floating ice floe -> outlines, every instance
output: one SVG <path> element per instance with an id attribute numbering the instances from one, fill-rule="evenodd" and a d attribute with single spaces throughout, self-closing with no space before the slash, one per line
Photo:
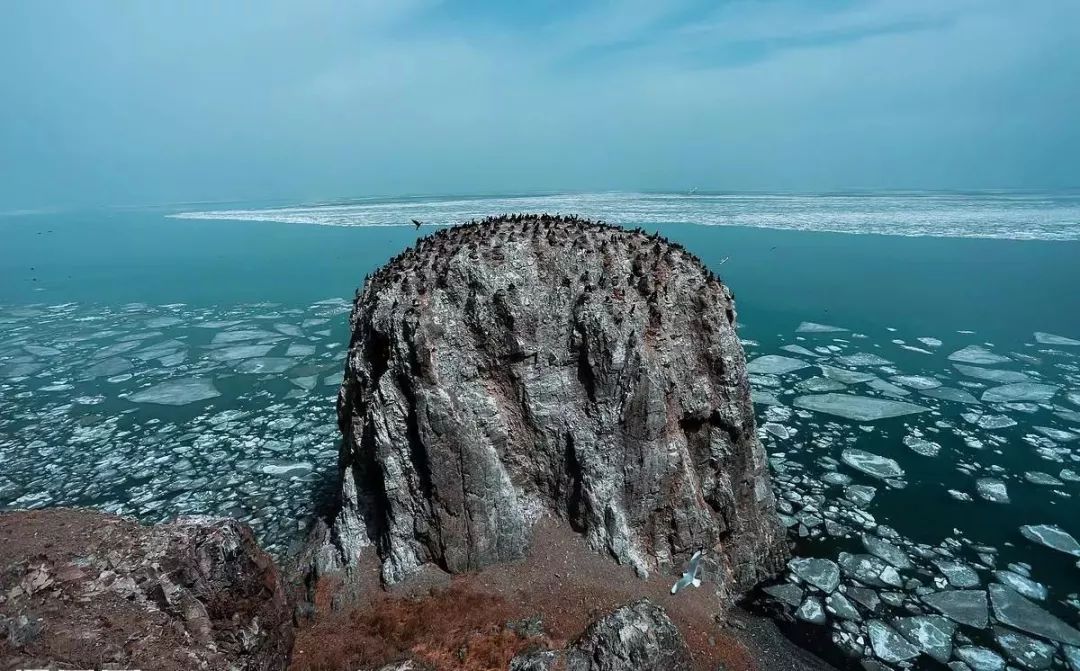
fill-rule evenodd
<path id="1" fill-rule="evenodd" d="M 986 430 L 994 430 L 1012 427 L 1017 425 L 1016 421 L 1005 415 L 983 415 L 973 418 L 974 423 Z"/>
<path id="2" fill-rule="evenodd" d="M 829 393 L 825 394 L 798 396 L 793 401 L 793 406 L 833 415 L 860 422 L 873 421 L 925 412 L 929 409 L 907 402 L 844 394 Z"/>
<path id="3" fill-rule="evenodd" d="M 1019 630 L 1068 645 L 1080 646 L 1080 632 L 1055 616 L 1025 598 L 1015 591 L 1006 586 L 994 583 L 989 586 L 990 597 L 996 619 L 1001 623 Z"/>
<path id="4" fill-rule="evenodd" d="M 763 591 L 774 598 L 793 607 L 797 607 L 801 605 L 804 597 L 804 592 L 800 587 L 791 583 L 784 583 L 782 584 L 765 587 Z"/>
<path id="5" fill-rule="evenodd" d="M 942 386 L 936 388 L 921 390 L 920 393 L 925 396 L 942 400 L 971 404 L 978 404 L 979 400 L 974 396 L 968 392 L 960 389 Z"/>
<path id="6" fill-rule="evenodd" d="M 1035 332 L 1034 337 L 1037 343 L 1054 346 L 1080 346 L 1080 340 L 1044 332 Z"/>
<path id="7" fill-rule="evenodd" d="M 1049 669 L 1052 664 L 1055 650 L 1054 646 L 1044 642 L 1003 627 L 995 626 L 993 630 L 995 640 L 1008 657 L 1024 668 L 1035 670 Z"/>
<path id="8" fill-rule="evenodd" d="M 932 608 L 958 623 L 977 628 L 985 628 L 988 624 L 988 614 L 987 593 L 982 590 L 950 590 L 926 595 L 922 597 L 923 601 Z"/>
<path id="9" fill-rule="evenodd" d="M 211 380 L 200 378 L 186 378 L 166 381 L 129 395 L 129 400 L 138 403 L 149 403 L 163 405 L 184 405 L 195 402 L 206 400 L 221 396 Z"/>
<path id="10" fill-rule="evenodd" d="M 854 448 L 848 448 L 842 452 L 841 459 L 844 463 L 861 472 L 876 478 L 885 479 L 899 478 L 904 476 L 904 471 L 895 460 Z"/>
<path id="11" fill-rule="evenodd" d="M 789 344 L 781 347 L 780 349 L 791 353 L 814 358 L 820 357 L 820 355 L 800 345 L 793 344 Z"/>
<path id="12" fill-rule="evenodd" d="M 1048 591 L 1047 587 L 1033 580 L 1029 577 L 1020 574 L 1010 570 L 998 570 L 994 572 L 994 576 L 997 580 L 1018 592 L 1029 599 L 1042 601 L 1046 599 L 1048 595 Z"/>
<path id="13" fill-rule="evenodd" d="M 951 587 L 959 589 L 966 589 L 979 586 L 981 582 L 976 571 L 969 566 L 960 562 L 943 560 L 934 560 L 934 564 L 945 577 Z"/>
<path id="14" fill-rule="evenodd" d="M 937 457 L 942 446 L 938 443 L 920 438 L 916 436 L 908 435 L 903 440 L 905 445 L 918 454 L 928 457 Z"/>
<path id="15" fill-rule="evenodd" d="M 314 467 L 310 462 L 298 462 L 277 461 L 264 464 L 258 470 L 265 474 L 285 477 L 302 476 L 311 473 Z"/>
<path id="16" fill-rule="evenodd" d="M 953 646 L 953 637 L 956 627 L 952 621 L 944 617 L 935 615 L 921 615 L 917 616 L 897 618 L 894 622 L 894 628 L 910 642 L 930 657 L 943 664 L 947 663 L 951 657 Z"/>
<path id="17" fill-rule="evenodd" d="M 748 373 L 757 374 L 768 374 L 781 375 L 805 368 L 811 365 L 802 360 L 778 355 L 765 355 L 751 360 L 747 365 L 747 369 Z"/>
<path id="18" fill-rule="evenodd" d="M 83 371 L 83 376 L 88 379 L 112 376 L 126 372 L 134 368 L 130 360 L 114 357 L 99 362 L 92 365 Z"/>
<path id="19" fill-rule="evenodd" d="M 883 394 L 896 397 L 901 397 L 910 395 L 910 391 L 904 388 L 881 379 L 875 378 L 867 383 L 868 387 Z"/>
<path id="20" fill-rule="evenodd" d="M 278 337 L 273 332 L 261 330 L 238 330 L 234 331 L 227 331 L 221 332 L 215 335 L 211 342 L 214 345 L 232 344 L 249 340 L 259 340 L 267 338 L 274 338 Z"/>
<path id="21" fill-rule="evenodd" d="M 1000 384 L 1006 384 L 1026 382 L 1030 382 L 1031 378 L 1023 372 L 1007 370 L 986 368 L 962 364 L 953 364 L 954 368 L 964 375 L 978 379 L 993 382 Z"/>
<path id="22" fill-rule="evenodd" d="M 828 333 L 845 332 L 849 329 L 834 326 L 811 322 L 806 322 L 804 321 L 797 327 L 796 332 L 801 333 Z"/>
<path id="23" fill-rule="evenodd" d="M 820 376 L 816 376 L 801 381 L 796 384 L 796 389 L 800 391 L 812 393 L 820 393 L 845 390 L 848 386 L 839 381 Z"/>
<path id="24" fill-rule="evenodd" d="M 969 668 L 975 671 L 1006 671 L 1005 666 L 1005 660 L 999 655 L 990 649 L 979 646 L 969 645 L 956 648 L 955 652 L 955 656 Z"/>
<path id="25" fill-rule="evenodd" d="M 1024 401 L 1041 402 L 1049 401 L 1061 387 L 1055 385 L 1025 382 L 1001 385 L 986 390 L 981 397 L 984 402 L 998 403 Z"/>
<path id="26" fill-rule="evenodd" d="M 857 384 L 867 382 L 876 378 L 875 374 L 859 371 L 853 371 L 836 367 L 823 365 L 818 366 L 826 378 L 846 384 Z"/>
<path id="27" fill-rule="evenodd" d="M 1036 471 L 1027 471 L 1024 475 L 1026 480 L 1034 484 L 1046 486 L 1062 486 L 1064 483 L 1059 479 L 1047 473 Z"/>
<path id="28" fill-rule="evenodd" d="M 316 348 L 312 345 L 304 345 L 295 343 L 289 345 L 284 356 L 289 357 L 303 357 L 315 354 Z"/>
<path id="29" fill-rule="evenodd" d="M 838 587 L 840 578 L 840 570 L 836 563 L 830 560 L 821 558 L 796 558 L 789 561 L 788 568 L 793 574 L 827 594 L 833 592 Z"/>
<path id="30" fill-rule="evenodd" d="M 894 629 L 881 620 L 872 620 L 867 623 L 867 627 L 872 648 L 875 656 L 886 662 L 895 664 L 909 660 L 919 656 L 922 652 L 910 643 Z"/>
<path id="31" fill-rule="evenodd" d="M 1070 442 L 1080 437 L 1076 434 L 1071 432 L 1051 427 L 1039 426 L 1032 426 L 1033 429 L 1043 435 L 1057 442 Z"/>
<path id="32" fill-rule="evenodd" d="M 965 363 L 985 365 L 999 364 L 1009 362 L 1009 358 L 992 352 L 986 348 L 978 345 L 970 345 L 954 352 L 948 356 L 949 360 Z"/>
<path id="33" fill-rule="evenodd" d="M 976 482 L 976 489 L 979 495 L 985 500 L 997 503 L 1010 503 L 1006 483 L 1001 480 L 993 478 L 979 478 Z"/>
<path id="34" fill-rule="evenodd" d="M 1080 543 L 1071 535 L 1056 525 L 1025 525 L 1020 528 L 1021 534 L 1029 540 L 1070 555 L 1080 557 Z"/>
<path id="35" fill-rule="evenodd" d="M 862 366 L 877 366 L 890 365 L 892 362 L 872 353 L 856 353 L 850 355 L 840 356 L 836 358 L 837 362 L 847 366 L 859 367 Z"/>
<path id="36" fill-rule="evenodd" d="M 298 363 L 293 359 L 282 357 L 260 357 L 241 360 L 236 366 L 236 370 L 241 373 L 248 374 L 272 374 L 284 372 L 295 366 Z"/>
<path id="37" fill-rule="evenodd" d="M 775 406 L 783 405 L 782 404 L 774 393 L 755 389 L 751 389 L 751 401 L 756 404 L 761 404 Z M 332 384 L 340 384 L 340 379 L 336 382 Z M 331 384 L 328 377 L 327 384 Z"/>
<path id="38" fill-rule="evenodd" d="M 941 382 L 935 378 L 927 376 L 915 375 L 896 375 L 889 378 L 891 381 L 909 388 L 919 390 L 924 390 L 937 388 L 942 386 Z"/>
<path id="39" fill-rule="evenodd" d="M 827 620 L 820 599 L 815 596 L 808 596 L 797 610 L 795 614 L 798 619 L 814 624 L 825 624 Z"/>
<path id="40" fill-rule="evenodd" d="M 932 347 L 939 347 L 943 344 L 941 340 L 936 338 L 930 337 L 918 337 L 917 340 L 927 346 Z"/>
<path id="41" fill-rule="evenodd" d="M 236 361 L 244 359 L 263 357 L 273 348 L 273 345 L 239 345 L 235 346 L 230 346 L 215 350 L 210 353 L 210 357 L 217 361 L 223 362 Z"/>
<path id="42" fill-rule="evenodd" d="M 897 569 L 904 570 L 911 569 L 913 566 L 906 553 L 895 545 L 875 535 L 865 533 L 861 535 L 861 540 L 863 545 L 869 553 L 887 562 Z"/>

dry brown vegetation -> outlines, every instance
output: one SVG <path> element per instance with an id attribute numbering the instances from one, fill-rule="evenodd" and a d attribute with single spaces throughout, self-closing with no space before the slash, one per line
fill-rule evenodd
<path id="1" fill-rule="evenodd" d="M 302 632 L 294 649 L 292 671 L 342 671 L 360 668 L 378 668 L 381 664 L 406 658 L 427 664 L 436 670 L 485 671 L 505 670 L 513 656 L 531 646 L 553 644 L 545 635 L 526 635 L 513 626 L 515 611 L 502 597 L 474 593 L 460 584 L 434 590 L 426 597 L 419 598 L 382 596 L 366 607 L 324 617 Z"/>

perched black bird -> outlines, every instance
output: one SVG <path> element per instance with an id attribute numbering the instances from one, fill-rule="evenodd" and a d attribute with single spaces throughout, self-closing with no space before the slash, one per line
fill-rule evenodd
<path id="1" fill-rule="evenodd" d="M 411 219 L 412 223 L 415 225 L 416 229 L 420 229 L 418 228 L 424 223 L 416 219 Z"/>

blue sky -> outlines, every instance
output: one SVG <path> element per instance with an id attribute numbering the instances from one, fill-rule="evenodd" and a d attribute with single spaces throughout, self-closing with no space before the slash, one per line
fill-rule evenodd
<path id="1" fill-rule="evenodd" d="M 0 12 L 0 208 L 237 199 L 314 199 L 400 193 L 466 193 L 612 189 L 828 190 L 854 188 L 1051 188 L 1080 186 L 1080 3 L 1076 0 L 795 0 L 547 2 L 442 2 L 431 0 L 323 2 L 7 1 Z"/>

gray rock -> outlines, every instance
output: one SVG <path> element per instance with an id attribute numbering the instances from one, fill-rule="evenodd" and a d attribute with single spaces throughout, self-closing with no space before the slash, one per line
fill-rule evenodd
<path id="1" fill-rule="evenodd" d="M 566 654 L 566 671 L 691 671 L 692 657 L 677 628 L 662 609 L 647 600 L 643 600 L 621 608 L 591 625 Z"/>
<path id="2" fill-rule="evenodd" d="M 953 637 L 956 627 L 952 621 L 942 616 L 930 615 L 898 618 L 893 624 L 894 628 L 898 631 L 909 641 L 929 656 L 942 663 L 947 663 L 951 656 L 953 645 Z"/>
<path id="3" fill-rule="evenodd" d="M 986 592 L 981 590 L 952 590 L 922 596 L 924 602 L 947 617 L 959 623 L 978 628 L 985 628 L 988 623 L 988 609 Z"/>
<path id="4" fill-rule="evenodd" d="M 59 509 L 0 513 L 0 539 L 19 538 L 19 543 L 0 543 L 0 574 L 17 582 L 4 587 L 4 598 L 0 600 L 0 623 L 7 622 L 4 661 L 19 660 L 19 668 L 52 668 L 56 659 L 63 659 L 63 668 L 136 668 L 181 671 L 192 669 L 234 669 L 248 671 L 285 671 L 293 641 L 292 610 L 283 581 L 272 559 L 259 548 L 250 529 L 236 520 L 195 517 L 148 527 L 130 519 L 87 510 Z"/>
<path id="5" fill-rule="evenodd" d="M 999 584 L 990 584 L 989 591 L 995 617 L 1001 623 L 1031 634 L 1073 646 L 1080 646 L 1080 632 L 1063 621 L 1026 599 L 1014 590 Z"/>
<path id="6" fill-rule="evenodd" d="M 731 293 L 688 252 L 642 233 L 557 218 L 528 217 L 443 229 L 420 241 L 368 279 L 351 315 L 352 338 L 338 404 L 342 433 L 340 511 L 333 530 L 346 562 L 371 543 L 381 554 L 384 579 L 393 584 L 428 562 L 455 573 L 525 556 L 532 525 L 547 512 L 575 526 L 592 546 L 643 574 L 684 561 L 696 550 L 719 547 L 717 585 L 733 598 L 782 566 L 787 552 L 768 477 L 766 456 L 757 436 L 743 350 L 734 329 L 735 313 Z"/>
<path id="7" fill-rule="evenodd" d="M 998 644 L 1006 653 L 1010 659 L 1025 668 L 1037 671 L 1049 668 L 1052 664 L 1055 650 L 1054 646 L 1007 628 L 995 626 L 993 630 L 995 639 Z"/>

